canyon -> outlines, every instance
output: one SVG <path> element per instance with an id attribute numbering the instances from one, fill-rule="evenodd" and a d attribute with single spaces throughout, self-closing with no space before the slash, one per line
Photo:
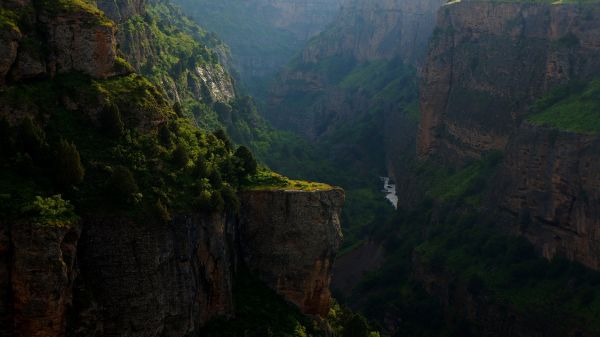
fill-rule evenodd
<path id="1" fill-rule="evenodd" d="M 329 336 L 381 336 L 592 337 L 600 334 L 600 165 L 600 81 L 600 5 L 594 1 L 550 3 L 545 1 L 329 0 L 173 1 L 152 0 L 92 1 L 0 0 L 0 336 Z M 340 187 L 286 178 L 271 169 L 295 178 L 327 181 Z"/>

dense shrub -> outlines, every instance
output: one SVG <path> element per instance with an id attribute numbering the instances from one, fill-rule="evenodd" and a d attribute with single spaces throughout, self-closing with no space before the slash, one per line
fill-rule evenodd
<path id="1" fill-rule="evenodd" d="M 29 153 L 34 159 L 40 156 L 45 146 L 45 134 L 43 130 L 33 123 L 33 121 L 28 117 L 23 120 L 20 129 L 20 144 L 23 151 Z"/>
<path id="2" fill-rule="evenodd" d="M 129 203 L 135 200 L 135 194 L 139 192 L 139 188 L 133 175 L 127 167 L 121 166 L 115 167 L 111 176 L 106 185 L 108 196 L 118 203 Z"/>
<path id="3" fill-rule="evenodd" d="M 237 165 L 237 174 L 239 179 L 241 180 L 245 178 L 250 175 L 253 175 L 257 173 L 257 168 L 258 166 L 256 160 L 251 152 L 248 148 L 244 146 L 239 146 L 234 155 L 236 159 Z"/>
<path id="4" fill-rule="evenodd" d="M 169 148 L 173 145 L 172 142 L 172 136 L 170 131 L 167 126 L 164 123 L 159 129 L 158 133 L 159 139 L 162 145 L 168 148 Z"/>
<path id="5" fill-rule="evenodd" d="M 56 148 L 54 170 L 55 168 L 55 177 L 57 185 L 62 189 L 64 189 L 74 185 L 77 185 L 83 182 L 85 171 L 80 159 L 80 155 L 75 145 L 62 139 L 58 144 Z"/>
<path id="6" fill-rule="evenodd" d="M 178 144 L 173 152 L 172 156 L 173 162 L 177 167 L 182 168 L 186 166 L 189 160 L 190 155 L 188 150 L 182 143 Z"/>
<path id="7" fill-rule="evenodd" d="M 122 120 L 121 114 L 117 105 L 113 103 L 106 106 L 102 111 L 100 121 L 102 128 L 106 134 L 111 136 L 120 137 L 124 132 L 124 124 Z"/>

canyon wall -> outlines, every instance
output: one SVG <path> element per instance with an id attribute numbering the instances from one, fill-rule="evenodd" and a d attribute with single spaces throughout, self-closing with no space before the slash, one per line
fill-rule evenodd
<path id="1" fill-rule="evenodd" d="M 600 185 L 600 137 L 542 127 L 524 123 L 507 146 L 505 160 L 498 177 L 492 201 L 499 209 L 504 222 L 513 232 L 527 237 L 538 249 L 543 256 L 549 259 L 560 256 L 579 262 L 593 269 L 600 270 L 600 194 L 598 193 Z"/>
<path id="2" fill-rule="evenodd" d="M 42 77 L 50 77 L 58 74 L 76 71 L 84 73 L 97 78 L 105 78 L 126 72 L 126 68 L 120 66 L 117 60 L 115 28 L 113 23 L 93 9 L 83 7 L 78 10 L 73 10 L 59 6 L 40 6 L 34 7 L 31 1 L 24 1 L 8 0 L 2 3 L 6 11 L 6 19 L 3 23 L 0 37 L 3 47 L 0 53 L 0 85 L 12 81 L 16 81 Z M 26 23 L 27 30 L 21 29 L 17 23 Z M 46 50 L 41 48 L 40 40 L 46 41 Z M 36 25 L 40 29 L 33 29 Z"/>
<path id="3" fill-rule="evenodd" d="M 511 231 L 526 236 L 546 258 L 563 256 L 595 269 L 600 269 L 599 259 L 598 229 L 600 215 L 596 206 L 599 199 L 595 190 L 598 180 L 596 169 L 598 137 L 592 133 L 559 130 L 559 126 L 547 127 L 535 126 L 525 120 L 532 112 L 532 104 L 555 88 L 579 81 L 586 82 L 600 75 L 600 60 L 597 56 L 600 50 L 600 7 L 596 4 L 561 4 L 501 3 L 478 1 L 461 1 L 444 6 L 440 11 L 421 83 L 421 118 L 417 150 L 419 156 L 458 166 L 494 150 L 505 152 L 505 161 L 493 183 L 494 187 L 487 206 L 496 211 L 497 220 Z"/>
<path id="4" fill-rule="evenodd" d="M 248 267 L 259 275 L 268 285 L 285 298 L 296 305 L 305 313 L 324 317 L 329 313 L 331 295 L 329 288 L 331 280 L 333 263 L 341 243 L 340 212 L 345 198 L 342 190 L 336 189 L 331 191 L 303 192 L 294 191 L 256 192 L 247 192 L 242 194 L 242 209 L 239 226 L 239 241 L 241 245 L 241 254 Z"/>
<path id="5" fill-rule="evenodd" d="M 597 56 L 600 49 L 600 6 L 595 5 L 522 3 L 501 3 L 482 1 L 461 1 L 443 6 L 438 15 L 438 23 L 433 36 L 421 83 L 421 121 L 418 140 L 418 154 L 422 159 L 432 155 L 444 158 L 448 162 L 459 163 L 469 159 L 478 158 L 488 150 L 504 150 L 510 136 L 518 126 L 533 100 L 540 97 L 552 88 L 573 80 L 588 80 L 600 73 L 600 61 Z"/>
<path id="6" fill-rule="evenodd" d="M 232 317 L 234 312 L 232 288 L 237 267 L 241 262 L 275 291 L 306 314 L 326 316 L 329 310 L 331 269 L 341 238 L 339 218 L 344 199 L 343 191 L 337 190 L 306 192 L 298 191 L 258 191 L 241 193 L 242 205 L 239 221 L 235 216 L 192 214 L 174 216 L 169 223 L 131 221 L 121 217 L 87 215 L 74 227 L 49 227 L 21 224 L 3 224 L 0 245 L 0 284 L 5 284 L 0 302 L 1 336 L 64 336 L 68 332 L 75 336 L 194 336 L 205 323 L 216 317 Z"/>
<path id="7" fill-rule="evenodd" d="M 169 3 L 157 1 L 134 1 L 118 2 L 107 0 L 98 2 L 98 6 L 112 20 L 118 23 L 117 43 L 126 60 L 139 72 L 148 77 L 165 91 L 172 102 L 176 102 L 185 107 L 190 104 L 201 102 L 209 106 L 215 102 L 227 103 L 236 97 L 236 93 L 233 80 L 223 65 L 229 62 L 227 48 L 215 39 L 208 39 L 202 29 L 184 18 L 180 10 Z M 193 39 L 191 50 L 173 45 L 172 41 L 187 35 L 186 39 Z M 158 25 L 165 28 L 159 30 Z"/>

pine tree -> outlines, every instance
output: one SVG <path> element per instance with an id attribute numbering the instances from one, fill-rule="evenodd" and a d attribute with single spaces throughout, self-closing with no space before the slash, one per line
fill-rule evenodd
<path id="1" fill-rule="evenodd" d="M 100 121 L 103 129 L 108 135 L 119 137 L 124 134 L 124 124 L 122 120 L 121 114 L 116 104 L 110 104 L 104 108 L 102 112 Z"/>
<path id="2" fill-rule="evenodd" d="M 139 191 L 139 189 L 134 177 L 130 170 L 128 168 L 121 166 L 117 166 L 114 170 L 110 178 L 107 183 L 107 191 L 108 195 L 116 201 L 123 203 L 128 203 L 133 199 L 133 195 Z"/>
<path id="3" fill-rule="evenodd" d="M 35 125 L 30 117 L 26 117 L 23 121 L 21 125 L 20 132 L 20 143 L 23 151 L 29 153 L 34 159 L 39 157 L 41 154 L 45 144 L 45 135 L 42 129 Z"/>
<path id="4" fill-rule="evenodd" d="M 241 179 L 245 178 L 249 175 L 253 175 L 256 174 L 258 165 L 252 153 L 248 148 L 244 146 L 239 146 L 234 155 L 237 161 L 238 166 L 238 178 Z"/>
<path id="5" fill-rule="evenodd" d="M 189 156 L 188 149 L 182 144 L 178 144 L 174 151 L 173 152 L 172 156 L 173 160 L 174 163 L 177 167 L 182 168 L 186 166 L 189 160 Z"/>
<path id="6" fill-rule="evenodd" d="M 57 146 L 55 160 L 55 177 L 57 184 L 60 188 L 67 188 L 71 186 L 77 185 L 83 182 L 85 171 L 80 159 L 80 155 L 75 145 L 62 139 Z"/>
<path id="7" fill-rule="evenodd" d="M 167 126 L 164 123 L 160 128 L 158 134 L 160 140 L 162 145 L 168 148 L 172 147 L 172 138 L 171 133 Z"/>
<path id="8" fill-rule="evenodd" d="M 232 145 L 231 141 L 224 130 L 222 129 L 221 129 L 214 131 L 213 134 L 216 138 L 220 140 L 224 143 L 225 147 L 227 150 L 231 150 L 232 149 Z"/>

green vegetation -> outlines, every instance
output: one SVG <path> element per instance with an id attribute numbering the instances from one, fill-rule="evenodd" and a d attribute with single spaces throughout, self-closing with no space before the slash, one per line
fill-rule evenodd
<path id="1" fill-rule="evenodd" d="M 36 196 L 32 203 L 27 205 L 22 208 L 22 213 L 31 221 L 36 225 L 40 226 L 63 227 L 69 227 L 76 223 L 78 219 L 74 212 L 74 207 L 69 202 L 62 199 L 61 195 L 56 195 L 46 198 Z"/>
<path id="2" fill-rule="evenodd" d="M 64 140 L 61 140 L 57 147 L 55 157 L 55 176 L 58 186 L 65 188 L 82 183 L 84 178 L 85 171 L 80 159 L 80 155 L 75 145 Z"/>
<path id="3" fill-rule="evenodd" d="M 382 268 L 369 274 L 347 300 L 354 304 L 359 303 L 370 319 L 382 321 L 391 310 L 399 319 L 397 328 L 406 335 L 421 337 L 454 337 L 477 336 L 482 330 L 455 313 L 463 309 L 465 297 L 508 314 L 513 313 L 528 320 L 540 331 L 557 331 L 566 335 L 570 327 L 576 326 L 593 335 L 600 333 L 600 274 L 577 264 L 560 259 L 549 261 L 540 257 L 526 239 L 508 235 L 498 226 L 492 214 L 487 214 L 480 202 L 482 196 L 490 192 L 489 182 L 501 159 L 500 154 L 492 153 L 483 159 L 456 170 L 447 170 L 431 164 L 416 167 L 415 175 L 425 191 L 421 204 L 411 209 L 400 209 L 396 215 L 373 230 L 373 236 L 385 246 L 387 259 Z M 448 288 L 448 294 L 423 288 L 430 280 L 437 280 L 439 286 Z M 439 289 L 434 285 L 428 289 Z"/>
<path id="4" fill-rule="evenodd" d="M 55 16 L 65 13 L 88 13 L 95 18 L 94 23 L 106 26 L 112 26 L 115 24 L 106 17 L 102 11 L 98 9 L 94 1 L 86 0 L 40 0 L 36 3 L 44 10 Z"/>
<path id="5" fill-rule="evenodd" d="M 0 96 L 0 104 L 24 108 L 34 113 L 11 126 L 4 118 L 0 123 L 3 144 L 10 144 L 2 152 L 0 188 L 6 201 L 0 209 L 3 218 L 21 220 L 23 213 L 15 211 L 29 205 L 36 196 L 47 196 L 63 192 L 63 198 L 72 204 L 79 215 L 100 212 L 138 218 L 145 218 L 157 213 L 162 214 L 159 219 L 167 218 L 165 210 L 179 211 L 192 209 L 208 194 L 207 211 L 215 211 L 228 207 L 237 208 L 231 190 L 239 187 L 239 177 L 250 175 L 252 167 L 251 155 L 242 150 L 236 156 L 228 139 L 201 131 L 187 117 L 178 117 L 158 90 L 138 74 L 102 80 L 93 80 L 82 75 L 58 75 L 55 79 L 11 86 Z M 66 97 L 72 102 L 77 102 L 78 109 L 70 110 L 53 97 Z M 108 114 L 97 114 L 87 107 L 99 107 Z M 115 138 L 115 130 L 122 135 Z M 85 174 L 85 184 L 80 184 Z M 165 141 L 165 134 L 170 141 Z"/>
<path id="6" fill-rule="evenodd" d="M 257 337 L 323 337 L 327 336 L 336 337 L 380 337 L 379 333 L 373 330 L 364 318 L 343 307 L 336 303 L 333 304 L 328 316 L 324 322 L 319 322 L 301 314 L 296 307 L 286 302 L 249 272 L 241 270 L 234 283 L 234 297 L 235 319 L 228 320 L 223 318 L 214 320 L 205 328 L 201 331 L 201 335 L 209 337 L 236 337 L 240 336 Z M 329 330 L 333 335 L 326 331 Z M 329 329 L 325 329 L 327 325 Z"/>
<path id="7" fill-rule="evenodd" d="M 333 189 L 333 187 L 324 183 L 320 183 L 297 180 L 293 180 L 276 173 L 263 168 L 254 175 L 249 178 L 247 184 L 243 187 L 248 190 L 286 190 L 309 191 L 325 191 Z"/>
<path id="8" fill-rule="evenodd" d="M 534 104 L 532 108 L 532 115 L 528 117 L 528 121 L 532 123 L 562 130 L 586 134 L 596 135 L 600 134 L 600 80 L 595 80 L 588 83 L 575 83 L 568 86 L 555 89 Z"/>

